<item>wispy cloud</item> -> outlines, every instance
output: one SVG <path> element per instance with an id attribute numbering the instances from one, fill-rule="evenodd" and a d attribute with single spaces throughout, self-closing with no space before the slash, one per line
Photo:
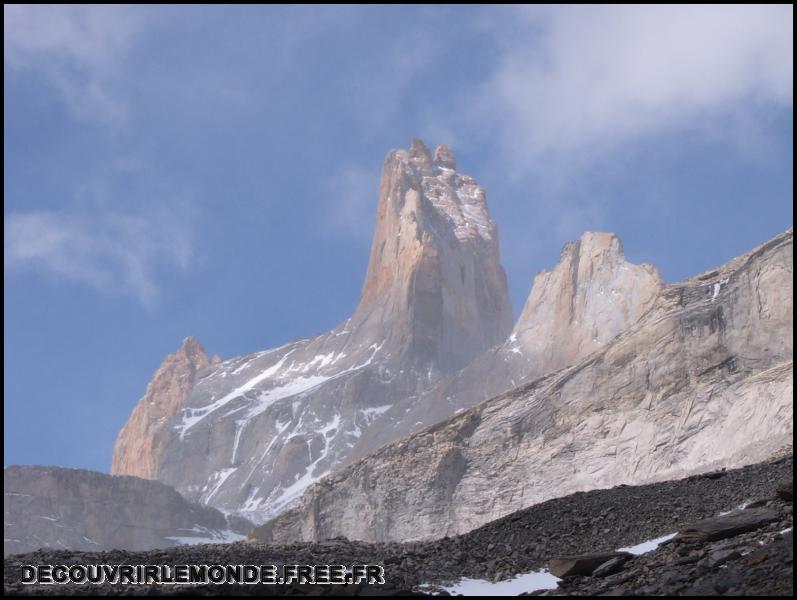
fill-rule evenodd
<path id="1" fill-rule="evenodd" d="M 560 165 L 578 165 L 628 144 L 659 133 L 671 133 L 683 128 L 709 129 L 721 122 L 730 135 L 749 130 L 753 115 L 763 106 L 791 106 L 793 81 L 793 6 L 771 6 L 646 6 L 561 6 L 518 10 L 519 33 L 509 41 L 484 89 L 481 115 L 496 126 L 504 151 L 526 167 L 546 160 Z"/>
<path id="2" fill-rule="evenodd" d="M 355 91 L 352 100 L 359 116 L 365 126 L 364 131 L 377 130 L 386 126 L 398 113 L 418 78 L 423 72 L 431 70 L 441 49 L 442 43 L 427 31 L 425 27 L 420 27 L 394 40 L 389 46 L 384 54 L 370 57 L 372 64 L 365 77 L 361 72 L 353 76 Z"/>
<path id="3" fill-rule="evenodd" d="M 194 263 L 194 240 L 199 210 L 192 201 L 194 193 L 160 175 L 152 175 L 153 169 L 145 162 L 127 158 L 108 160 L 70 194 L 64 194 L 60 207 L 52 209 L 18 209 L 9 211 L 4 220 L 4 267 L 9 272 L 33 271 L 56 279 L 84 284 L 110 295 L 131 295 L 147 307 L 153 306 L 160 296 L 164 278 L 188 268 Z"/>
<path id="4" fill-rule="evenodd" d="M 503 209 L 524 226 L 524 236 L 503 235 L 506 264 L 520 265 L 588 229 L 616 229 L 612 216 L 627 198 L 600 196 L 608 182 L 632 176 L 628 166 L 658 146 L 663 153 L 705 146 L 725 148 L 745 162 L 766 163 L 776 145 L 772 121 L 793 107 L 793 6 L 695 6 L 561 5 L 511 8 L 492 12 L 478 22 L 478 31 L 494 39 L 497 53 L 473 87 L 478 90 L 473 100 L 452 104 L 448 115 L 438 114 L 439 121 L 458 131 L 467 131 L 466 145 L 482 144 L 493 150 L 478 167 L 489 184 L 490 199 L 499 204 L 502 198 L 525 198 Z M 514 227 L 511 220 L 503 231 Z"/>
<path id="5" fill-rule="evenodd" d="M 4 263 L 6 268 L 29 268 L 41 271 L 48 275 L 90 285 L 106 293 L 131 293 L 145 305 L 150 306 L 157 300 L 156 274 L 171 267 L 186 268 L 192 256 L 192 243 L 190 229 L 173 216 L 164 212 L 147 214 L 100 213 L 94 215 L 77 211 L 38 211 L 13 213 L 7 216 L 4 223 Z"/>
<path id="6" fill-rule="evenodd" d="M 106 123 L 117 124 L 125 120 L 127 108 L 123 101 L 112 93 L 112 84 L 122 73 L 121 63 L 134 39 L 148 20 L 150 13 L 146 8 L 125 6 L 67 5 L 4 5 L 4 63 L 13 70 L 24 70 L 37 73 L 58 91 L 72 113 L 81 119 L 98 119 Z"/>
<path id="7" fill-rule="evenodd" d="M 46 203 L 59 209 L 13 209 L 4 217 L 4 265 L 7 271 L 37 271 L 50 277 L 89 285 L 107 294 L 130 294 L 147 307 L 154 305 L 160 294 L 160 284 L 166 272 L 188 268 L 193 256 L 194 209 L 170 185 L 170 179 L 136 156 L 135 150 L 114 150 L 96 159 L 89 176 L 72 183 L 73 193 L 64 193 L 63 198 L 48 198 Z M 153 11 L 145 7 L 100 5 L 5 5 L 4 10 L 4 64 L 12 86 L 17 73 L 30 73 L 50 85 L 75 119 L 100 125 L 101 137 L 110 139 L 124 127 L 134 107 L 129 105 L 129 96 L 122 91 L 132 77 L 125 60 L 154 18 L 162 18 L 164 11 Z M 15 197 L 17 206 L 36 206 L 38 198 Z"/>
<path id="8" fill-rule="evenodd" d="M 352 164 L 342 169 L 326 183 L 325 189 L 330 201 L 327 207 L 327 214 L 329 221 L 336 227 L 336 231 L 343 231 L 352 236 L 364 240 L 369 239 L 373 231 L 375 210 L 377 204 L 379 185 L 379 174 L 358 164 Z"/>

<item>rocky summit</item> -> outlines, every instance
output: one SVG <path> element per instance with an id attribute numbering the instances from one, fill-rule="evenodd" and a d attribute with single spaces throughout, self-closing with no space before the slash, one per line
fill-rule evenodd
<path id="1" fill-rule="evenodd" d="M 394 414 L 385 415 L 396 403 L 411 404 L 449 373 L 456 372 L 482 353 L 505 340 L 512 326 L 505 274 L 500 264 L 497 228 L 489 215 L 484 191 L 472 177 L 458 172 L 452 152 L 438 145 L 433 156 L 423 143 L 415 139 L 410 149 L 390 152 L 383 166 L 371 256 L 360 301 L 352 317 L 329 332 L 274 349 L 213 364 L 200 352 L 185 348 L 167 358 L 119 436 L 114 455 L 112 473 L 147 476 L 170 484 L 187 498 L 261 520 L 278 513 L 297 499 L 306 487 L 335 468 L 374 449 L 383 438 L 363 435 L 370 429 L 387 430 L 398 423 Z M 400 428 L 415 430 L 433 422 L 422 418 Z"/>
<path id="2" fill-rule="evenodd" d="M 539 274 L 520 320 L 512 327 L 505 275 L 500 263 L 497 226 L 490 218 L 484 191 L 471 176 L 460 173 L 451 149 L 439 145 L 433 153 L 418 139 L 406 150 L 391 150 L 383 166 L 370 260 L 360 301 L 352 317 L 330 332 L 250 355 L 219 362 L 209 359 L 196 340 L 188 340 L 180 351 L 167 358 L 118 437 L 111 472 L 159 479 L 193 500 L 262 521 L 291 508 L 307 487 L 324 476 L 387 443 L 450 417 L 456 412 L 552 370 L 571 364 L 612 340 L 649 310 L 664 285 L 654 266 L 630 264 L 623 255 L 620 240 L 611 234 L 589 232 L 565 247 L 558 265 L 552 271 Z"/>

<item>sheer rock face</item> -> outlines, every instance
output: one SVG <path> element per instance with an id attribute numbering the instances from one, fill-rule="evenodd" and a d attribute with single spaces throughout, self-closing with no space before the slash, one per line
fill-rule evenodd
<path id="1" fill-rule="evenodd" d="M 149 479 L 155 479 L 159 461 L 160 441 L 169 433 L 165 431 L 168 420 L 181 410 L 192 387 L 197 373 L 213 364 L 221 362 L 217 355 L 210 359 L 199 341 L 191 336 L 184 340 L 180 349 L 166 358 L 147 387 L 145 395 L 139 402 L 118 436 L 115 445 L 111 468 L 111 473 L 115 475 L 127 475 Z"/>
<path id="2" fill-rule="evenodd" d="M 585 232 L 578 241 L 566 243 L 555 269 L 539 273 L 535 279 L 531 294 L 509 338 L 480 355 L 460 371 L 449 376 L 423 395 L 421 401 L 397 402 L 387 414 L 392 427 L 365 431 L 363 439 L 371 449 L 417 430 L 417 422 L 438 422 L 461 410 L 577 361 L 605 345 L 640 319 L 653 306 L 664 285 L 658 272 L 651 264 L 636 265 L 626 261 L 619 238 L 610 233 Z"/>
<path id="3" fill-rule="evenodd" d="M 546 373 L 574 363 L 578 359 L 602 347 L 634 323 L 653 306 L 663 287 L 663 283 L 657 270 L 649 264 L 636 265 L 626 262 L 620 241 L 614 234 L 585 232 L 578 241 L 569 243 L 564 247 L 558 266 L 551 272 L 543 271 L 536 276 L 531 293 L 510 339 L 509 353 L 515 355 L 527 369 L 537 368 L 537 374 Z"/>
<path id="4" fill-rule="evenodd" d="M 414 139 L 411 149 L 390 152 L 383 168 L 376 228 L 373 240 L 368 270 L 359 305 L 350 325 L 371 340 L 384 339 L 401 355 L 401 364 L 448 373 L 460 368 L 486 349 L 503 341 L 511 328 L 511 307 L 508 299 L 505 273 L 500 265 L 497 228 L 489 216 L 484 190 L 470 177 L 456 172 L 453 154 L 444 146 L 438 146 L 433 160 L 423 142 Z"/>
<path id="5" fill-rule="evenodd" d="M 414 140 L 411 149 L 391 151 L 383 165 L 376 226 L 368 270 L 359 303 L 352 317 L 328 333 L 292 342 L 279 348 L 227 360 L 180 379 L 185 385 L 165 385 L 167 399 L 154 401 L 165 408 L 155 412 L 145 406 L 152 399 L 149 390 L 120 435 L 113 472 L 130 472 L 133 453 L 143 455 L 145 468 L 135 471 L 168 483 L 190 499 L 263 520 L 292 504 L 306 487 L 332 469 L 375 449 L 365 432 L 374 429 L 387 430 L 395 424 L 386 414 L 397 402 L 416 402 L 443 377 L 460 369 L 478 355 L 506 339 L 512 325 L 504 271 L 500 265 L 497 228 L 489 216 L 483 189 L 470 177 L 457 172 L 452 151 L 440 145 L 433 158 L 421 141 Z M 423 418 L 403 427 L 415 430 L 432 422 Z"/>
<path id="6" fill-rule="evenodd" d="M 252 524 L 238 517 L 228 519 L 216 509 L 188 503 L 175 491 L 162 483 L 133 477 L 118 477 L 84 470 L 34 466 L 9 466 L 4 471 L 4 555 L 33 551 L 42 548 L 95 551 L 106 550 L 145 550 L 175 546 L 181 544 L 232 541 L 243 538 Z"/>
<path id="7" fill-rule="evenodd" d="M 255 530 L 254 537 L 268 541 L 319 540 L 337 536 L 374 541 L 431 538 L 465 532 L 499 517 L 547 499 L 582 490 L 677 478 L 693 473 L 759 462 L 793 441 L 793 234 L 792 229 L 720 268 L 684 282 L 665 287 L 638 322 L 581 361 L 476 406 L 434 426 L 387 445 L 311 487 L 298 505 Z M 558 322 L 566 322 L 571 314 L 586 316 L 591 309 L 569 310 L 566 303 Z M 572 342 L 577 349 L 587 338 Z M 606 311 L 599 303 L 595 314 Z"/>

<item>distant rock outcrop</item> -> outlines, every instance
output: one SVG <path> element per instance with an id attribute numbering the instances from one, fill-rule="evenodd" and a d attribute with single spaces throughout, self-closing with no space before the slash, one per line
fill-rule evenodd
<path id="1" fill-rule="evenodd" d="M 4 469 L 4 555 L 27 552 L 41 548 L 95 551 L 106 550 L 147 550 L 194 543 L 227 542 L 244 538 L 252 524 L 238 517 L 227 518 L 216 509 L 187 502 L 175 491 L 162 483 L 128 476 L 113 476 L 84 470 L 34 466 L 11 466 Z"/>
<path id="2" fill-rule="evenodd" d="M 184 340 L 180 349 L 166 358 L 147 387 L 145 395 L 139 402 L 118 436 L 115 445 L 111 468 L 111 473 L 117 475 L 127 475 L 149 479 L 155 479 L 159 462 L 161 445 L 169 419 L 182 409 L 199 371 L 221 361 L 218 357 L 209 358 L 200 342 L 191 336 Z"/>
<path id="3" fill-rule="evenodd" d="M 508 354 L 513 355 L 523 364 L 521 372 L 547 373 L 574 363 L 578 359 L 602 347 L 639 320 L 653 305 L 665 285 L 656 268 L 647 264 L 635 265 L 628 262 L 623 254 L 621 241 L 612 233 L 586 232 L 576 241 L 565 245 L 555 270 L 540 272 L 535 278 L 531 293 L 511 336 Z"/>

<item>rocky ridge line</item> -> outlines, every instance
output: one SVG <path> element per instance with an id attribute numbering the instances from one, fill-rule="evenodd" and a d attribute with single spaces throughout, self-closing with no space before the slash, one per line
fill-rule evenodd
<path id="1" fill-rule="evenodd" d="M 280 542 L 329 538 L 343 534 L 365 540 L 420 539 L 463 533 L 486 522 L 557 495 L 609 485 L 667 479 L 721 467 L 732 467 L 763 459 L 793 439 L 793 319 L 793 233 L 791 229 L 714 272 L 666 288 L 639 322 L 584 360 L 471 408 L 444 422 L 383 447 L 367 457 L 340 470 L 309 490 L 299 505 L 254 531 L 259 540 Z"/>

